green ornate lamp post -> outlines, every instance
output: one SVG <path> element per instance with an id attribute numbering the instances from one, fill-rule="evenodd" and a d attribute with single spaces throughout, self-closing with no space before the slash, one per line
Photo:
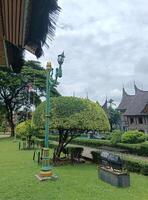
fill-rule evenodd
<path id="1" fill-rule="evenodd" d="M 58 69 L 57 67 L 55 73 L 55 78 L 53 78 L 53 69 L 50 62 L 47 62 L 46 71 L 47 69 L 46 82 L 46 100 L 45 117 L 45 138 L 43 151 L 42 166 L 40 173 L 40 174 L 36 176 L 41 180 L 45 180 L 47 179 L 54 178 L 53 174 L 52 173 L 52 168 L 49 163 L 49 147 L 48 142 L 49 128 L 50 120 L 49 122 L 50 114 L 50 108 L 51 110 L 50 101 L 50 94 L 51 88 L 57 85 L 58 84 L 57 79 L 62 77 L 62 65 L 64 61 L 65 56 L 64 55 L 64 50 L 63 53 L 59 55 L 57 60 L 59 65 Z"/>

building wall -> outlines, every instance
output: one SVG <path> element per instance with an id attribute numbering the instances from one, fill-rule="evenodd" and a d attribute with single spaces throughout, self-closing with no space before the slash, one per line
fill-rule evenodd
<path id="1" fill-rule="evenodd" d="M 125 131 L 128 130 L 136 130 L 134 129 L 141 131 L 146 132 L 144 133 L 148 133 L 148 116 L 123 116 L 122 114 L 121 121 L 121 129 Z"/>

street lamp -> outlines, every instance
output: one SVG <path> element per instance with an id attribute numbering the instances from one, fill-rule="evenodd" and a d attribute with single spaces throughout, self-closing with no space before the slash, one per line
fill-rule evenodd
<path id="1" fill-rule="evenodd" d="M 49 163 L 49 147 L 48 140 L 49 130 L 49 126 L 50 120 L 49 122 L 51 106 L 50 105 L 50 96 L 51 88 L 57 85 L 58 84 L 57 79 L 62 77 L 62 67 L 61 67 L 64 61 L 65 55 L 64 57 L 64 52 L 63 50 L 62 54 L 58 55 L 58 59 L 57 59 L 59 66 L 60 67 L 56 68 L 55 74 L 55 78 L 53 78 L 53 69 L 51 63 L 52 62 L 47 62 L 46 69 L 47 72 L 46 77 L 46 100 L 45 117 L 45 136 L 43 152 L 42 161 L 42 167 L 40 172 L 39 175 L 36 175 L 39 180 L 44 180 L 54 178 L 56 177 L 52 174 L 52 168 Z"/>

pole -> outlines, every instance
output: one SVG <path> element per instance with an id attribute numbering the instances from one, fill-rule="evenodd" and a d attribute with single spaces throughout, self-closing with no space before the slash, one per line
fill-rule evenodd
<path id="1" fill-rule="evenodd" d="M 64 52 L 60 55 L 58 55 L 58 58 L 59 68 L 56 68 L 55 80 L 54 78 L 53 80 L 53 70 L 50 62 L 47 62 L 46 71 L 47 69 L 46 78 L 46 99 L 45 116 L 45 134 L 44 147 L 42 150 L 42 154 L 41 152 L 42 158 L 42 167 L 40 173 L 37 175 L 35 176 L 40 180 L 54 179 L 58 177 L 54 175 L 52 173 L 52 168 L 50 165 L 49 160 L 50 162 L 49 155 L 49 146 L 48 142 L 49 132 L 49 127 L 50 121 L 49 123 L 50 111 L 50 93 L 51 87 L 56 86 L 57 84 L 57 78 L 61 78 L 62 76 L 62 70 L 61 65 L 63 64 L 64 58 Z"/>
<path id="2" fill-rule="evenodd" d="M 47 176 L 51 176 L 52 174 L 51 170 L 51 166 L 49 164 L 49 148 L 48 141 L 49 129 L 49 125 L 50 109 L 50 75 L 51 69 L 47 68 L 46 83 L 46 99 L 45 116 L 45 134 L 44 147 L 42 153 L 43 153 L 42 158 L 43 158 L 42 161 L 42 172 L 40 173 L 41 175 L 46 177 Z"/>
<path id="3" fill-rule="evenodd" d="M 45 116 L 45 146 L 44 144 L 45 148 L 48 148 L 49 147 L 48 142 L 49 128 L 49 119 L 50 115 L 49 117 L 50 113 L 50 81 L 49 83 L 50 79 L 50 69 L 47 69 L 46 82 L 46 101 Z"/>

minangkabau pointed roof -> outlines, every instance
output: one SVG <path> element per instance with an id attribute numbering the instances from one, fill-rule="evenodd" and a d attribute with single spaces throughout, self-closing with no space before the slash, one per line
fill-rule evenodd
<path id="1" fill-rule="evenodd" d="M 125 111 L 127 108 L 129 104 L 132 100 L 134 97 L 134 95 L 130 95 L 126 92 L 124 87 L 123 86 L 122 97 L 122 98 L 120 103 L 117 109 L 123 111 Z"/>
<path id="2" fill-rule="evenodd" d="M 140 89 L 135 85 L 137 84 L 134 84 L 135 94 L 136 95 L 131 95 L 127 94 L 124 88 L 123 87 L 123 92 L 121 102 L 118 107 L 117 109 L 121 111 L 124 111 L 124 115 L 147 115 L 147 112 L 145 112 L 146 107 L 148 104 L 148 91 L 144 91 Z"/>
<path id="3" fill-rule="evenodd" d="M 106 113 L 108 106 L 107 108 L 108 104 L 107 96 L 105 102 L 102 106 L 103 109 Z"/>

